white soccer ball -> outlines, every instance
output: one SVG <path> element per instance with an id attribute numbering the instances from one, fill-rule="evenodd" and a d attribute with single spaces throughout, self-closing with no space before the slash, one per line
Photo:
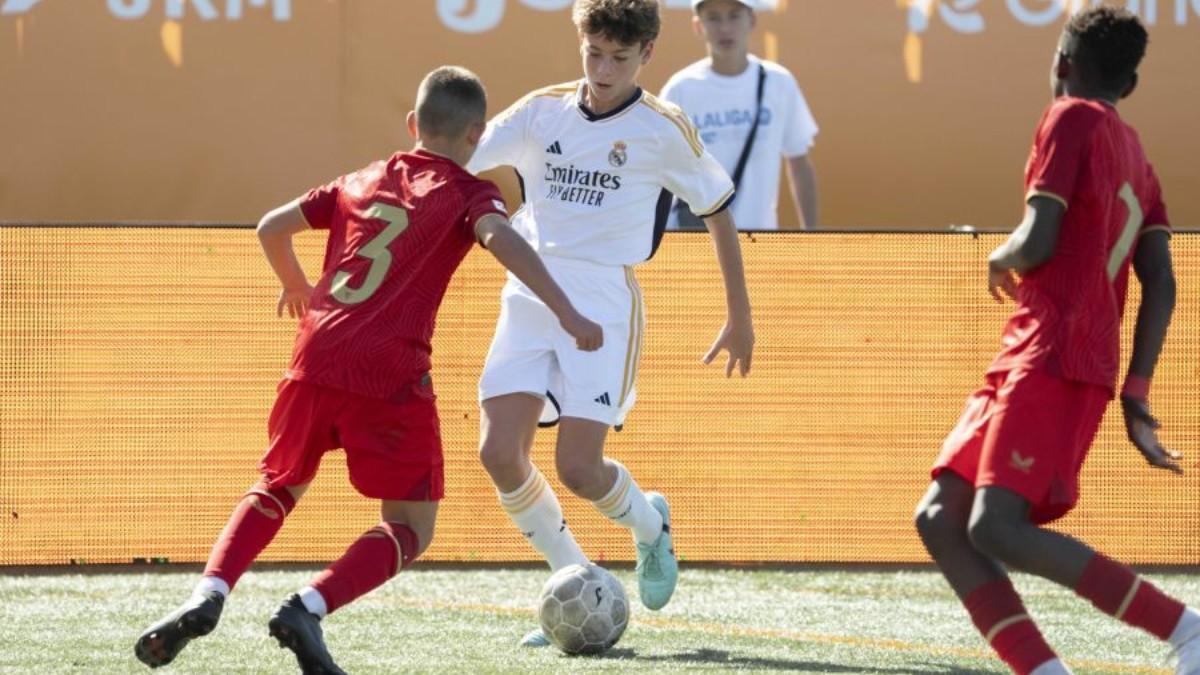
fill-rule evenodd
<path id="1" fill-rule="evenodd" d="M 543 631 L 553 644 L 567 654 L 600 654 L 616 644 L 627 627 L 629 615 L 629 603 L 623 586 L 617 578 L 599 566 L 590 563 L 585 565 L 571 565 L 556 572 L 544 585 L 539 602 L 538 613 Z"/>

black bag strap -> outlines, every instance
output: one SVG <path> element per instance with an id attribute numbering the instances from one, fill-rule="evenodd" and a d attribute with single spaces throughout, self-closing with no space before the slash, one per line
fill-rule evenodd
<path id="1" fill-rule="evenodd" d="M 735 188 L 739 185 L 747 164 L 750 153 L 756 137 L 762 113 L 762 103 L 766 73 L 765 66 L 760 63 L 757 87 L 754 122 L 746 141 L 732 177 Z"/>

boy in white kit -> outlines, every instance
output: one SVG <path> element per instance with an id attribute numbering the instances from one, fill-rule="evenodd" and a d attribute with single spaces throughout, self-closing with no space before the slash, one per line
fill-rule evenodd
<path id="1" fill-rule="evenodd" d="M 759 113 L 758 125 L 737 190 L 739 197 L 732 209 L 735 221 L 743 229 L 779 230 L 777 204 L 782 156 L 800 227 L 817 229 L 819 208 L 816 173 L 809 155 L 819 128 L 793 75 L 784 66 L 749 54 L 749 42 L 756 23 L 756 10 L 767 5 L 763 0 L 692 0 L 694 32 L 706 40 L 708 56 L 675 73 L 663 88 L 660 97 L 678 105 L 692 119 L 710 153 L 733 175 Z M 758 80 L 762 78 L 761 105 L 756 104 Z M 674 216 L 669 226 L 677 227 Z"/>
<path id="2" fill-rule="evenodd" d="M 468 168 L 474 173 L 505 165 L 516 168 L 525 200 L 512 225 L 538 251 L 551 273 L 579 309 L 604 327 L 604 345 L 595 352 L 580 353 L 549 311 L 521 282 L 510 276 L 501 296 L 501 316 L 479 385 L 482 414 L 481 460 L 497 487 L 502 507 L 554 570 L 588 561 L 563 521 L 561 505 L 542 475 L 528 457 L 544 406 L 553 405 L 560 413 L 556 452 L 556 472 L 565 486 L 615 522 L 631 530 L 636 544 L 639 593 L 645 607 L 659 610 L 671 598 L 678 576 L 666 499 L 656 493 L 643 493 L 622 464 L 603 456 L 608 427 L 621 424 L 633 401 L 644 320 L 641 295 L 632 267 L 652 257 L 665 228 L 672 192 L 697 205 L 711 232 L 724 282 L 729 316 L 703 362 L 710 363 L 722 349 L 730 352 L 725 374 L 749 372 L 754 337 L 736 229 L 726 210 L 735 192 L 727 174 L 705 150 L 694 127 L 679 109 L 641 90 L 636 81 L 641 68 L 650 60 L 660 25 L 657 0 L 576 0 L 572 15 L 579 34 L 585 79 L 534 91 L 492 120 Z M 531 646 L 548 644 L 539 630 L 522 641 Z"/>

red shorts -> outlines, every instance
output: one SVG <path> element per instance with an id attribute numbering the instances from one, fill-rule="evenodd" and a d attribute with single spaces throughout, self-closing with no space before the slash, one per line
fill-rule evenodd
<path id="1" fill-rule="evenodd" d="M 439 422 L 431 382 L 426 378 L 413 384 L 411 392 L 399 402 L 390 402 L 304 382 L 286 379 L 279 384 L 277 398 L 268 422 L 269 446 L 258 467 L 271 488 L 308 484 L 315 476 L 324 452 L 344 447 L 350 480 L 357 491 L 368 498 L 411 501 L 436 501 L 444 496 L 444 467 Z"/>
<path id="2" fill-rule="evenodd" d="M 1061 379 L 1036 370 L 1016 370 L 1008 372 L 988 374 L 985 386 L 969 398 L 964 412 L 956 427 L 947 437 L 932 470 L 934 478 L 947 469 L 973 483 L 975 487 L 1000 486 L 1023 496 L 1031 504 L 1030 521 L 1040 524 L 1053 521 L 1067 514 L 1078 501 L 1078 476 L 1110 399 L 1109 390 L 1104 387 Z"/>

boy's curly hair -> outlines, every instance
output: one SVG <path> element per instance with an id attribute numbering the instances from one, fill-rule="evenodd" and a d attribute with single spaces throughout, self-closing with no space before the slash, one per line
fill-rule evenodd
<path id="1" fill-rule="evenodd" d="M 1083 11 L 1073 16 L 1065 27 L 1065 32 L 1074 38 L 1079 53 L 1071 56 L 1073 62 L 1083 69 L 1085 78 L 1109 91 L 1119 92 L 1128 86 L 1145 54 L 1148 42 L 1148 33 L 1136 15 L 1123 8 L 1100 6 Z"/>
<path id="2" fill-rule="evenodd" d="M 658 37 L 661 25 L 658 0 L 576 0 L 573 8 L 572 19 L 581 34 L 598 35 L 623 45 L 637 44 L 642 47 Z"/>

